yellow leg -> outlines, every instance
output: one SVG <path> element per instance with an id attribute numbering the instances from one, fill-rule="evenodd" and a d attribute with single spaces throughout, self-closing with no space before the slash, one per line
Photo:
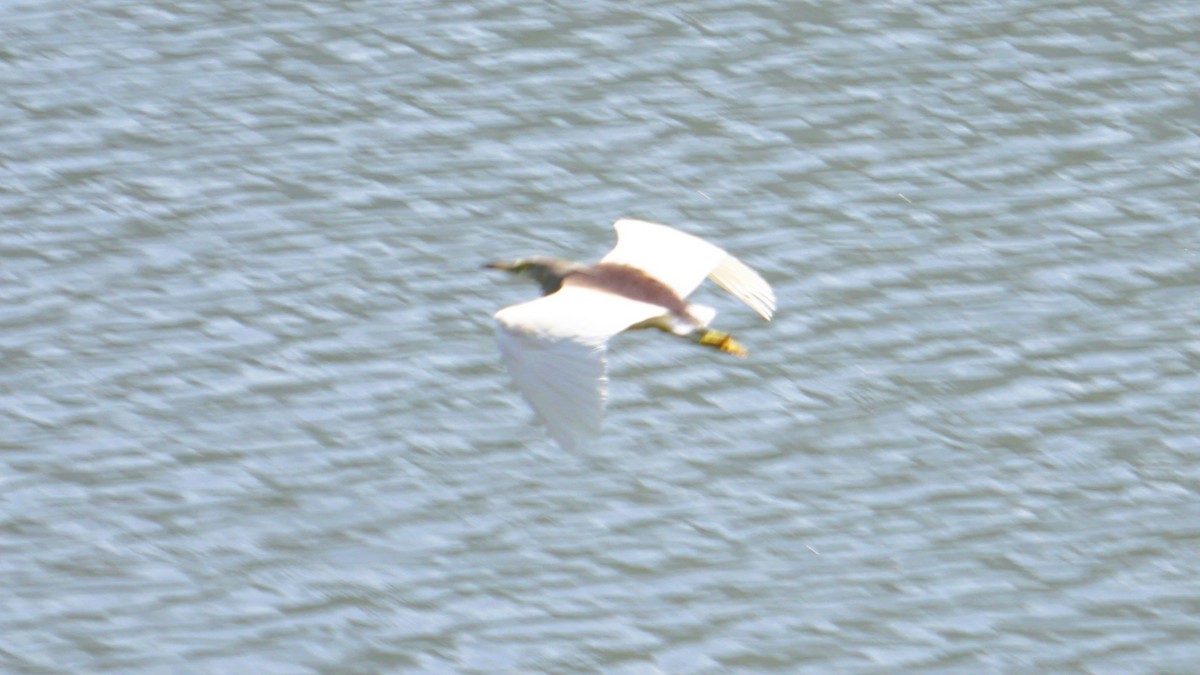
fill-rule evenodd
<path id="1" fill-rule="evenodd" d="M 744 357 L 748 355 L 748 350 L 735 340 L 730 334 L 714 330 L 708 329 L 703 332 L 694 334 L 693 338 L 698 344 L 713 347 L 723 352 L 732 354 L 739 357 Z"/>

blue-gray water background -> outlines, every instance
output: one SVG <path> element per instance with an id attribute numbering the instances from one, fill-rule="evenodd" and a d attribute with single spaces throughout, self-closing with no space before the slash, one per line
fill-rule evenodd
<path id="1" fill-rule="evenodd" d="M 1200 6 L 1193 1 L 837 2 L 301 2 L 4 2 L 0 33 L 0 670 L 7 672 L 718 672 L 759 670 L 1190 671 L 1200 657 Z M 613 244 L 612 220 L 627 215 L 673 224 L 716 241 L 762 272 L 777 290 L 781 310 L 771 325 L 712 289 L 698 295 L 753 352 L 744 362 L 656 334 L 623 335 L 613 343 L 611 407 L 604 438 L 585 454 L 565 454 L 546 439 L 498 363 L 489 314 L 536 291 L 478 268 L 490 258 L 536 252 L 596 259 Z"/>

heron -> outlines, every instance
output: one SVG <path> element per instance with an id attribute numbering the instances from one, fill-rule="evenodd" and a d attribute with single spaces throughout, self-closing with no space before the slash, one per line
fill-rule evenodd
<path id="1" fill-rule="evenodd" d="M 760 275 L 717 245 L 663 224 L 625 218 L 616 221 L 617 245 L 597 263 L 585 263 L 557 258 L 536 256 L 486 264 L 486 268 L 504 270 L 536 281 L 542 290 L 542 298 L 505 307 L 494 314 L 501 356 L 515 384 L 555 441 L 567 451 L 581 448 L 600 433 L 607 396 L 606 352 L 609 339 L 627 330 L 654 328 L 739 357 L 746 357 L 747 349 L 727 333 L 708 327 L 717 313 L 713 308 L 685 300 L 707 277 L 769 321 L 776 310 L 774 291 Z"/>

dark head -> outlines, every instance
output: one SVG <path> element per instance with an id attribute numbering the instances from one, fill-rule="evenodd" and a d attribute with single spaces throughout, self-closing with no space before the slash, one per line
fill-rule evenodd
<path id="1" fill-rule="evenodd" d="M 532 278 L 540 285 L 544 295 L 556 292 L 561 288 L 564 277 L 587 266 L 577 262 L 556 258 L 536 256 L 509 261 L 492 262 L 484 266 L 485 268 L 505 270 L 520 276 Z"/>

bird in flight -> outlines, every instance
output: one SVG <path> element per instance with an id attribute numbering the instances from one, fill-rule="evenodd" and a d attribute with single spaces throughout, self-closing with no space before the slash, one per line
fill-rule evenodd
<path id="1" fill-rule="evenodd" d="M 606 399 L 606 344 L 611 337 L 630 329 L 655 328 L 740 357 L 748 351 L 728 334 L 708 327 L 717 311 L 685 300 L 707 277 L 770 321 L 775 309 L 775 295 L 767 282 L 752 269 L 717 246 L 671 227 L 633 219 L 616 220 L 617 245 L 597 263 L 590 264 L 548 257 L 530 257 L 485 265 L 534 279 L 540 285 L 543 297 L 504 308 L 495 313 L 500 351 L 515 384 L 561 447 L 575 451 L 600 433 Z"/>

